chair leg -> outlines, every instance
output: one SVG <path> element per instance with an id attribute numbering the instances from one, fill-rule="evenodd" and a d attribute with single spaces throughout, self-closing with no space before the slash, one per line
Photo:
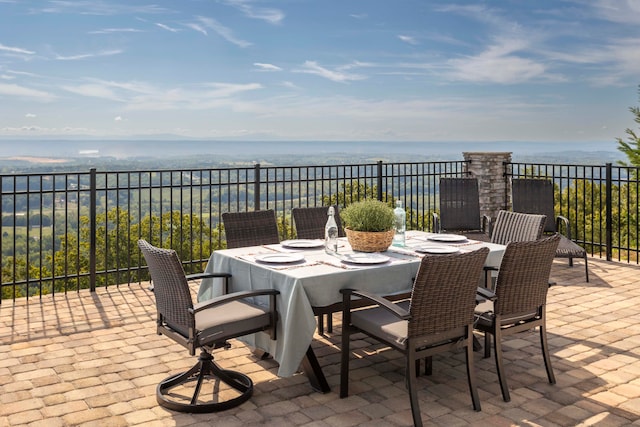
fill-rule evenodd
<path id="1" fill-rule="evenodd" d="M 585 253 L 584 259 L 585 267 L 585 271 L 586 281 L 588 284 L 589 280 L 589 275 L 587 259 L 587 255 Z"/>
<path id="2" fill-rule="evenodd" d="M 407 366 L 406 379 L 408 386 L 411 408 L 414 426 L 418 427 L 422 427 L 422 420 L 420 410 L 416 383 L 417 381 L 416 362 L 411 355 L 415 354 L 415 349 L 408 345 L 407 352 L 411 352 L 406 355 L 407 359 Z"/>
<path id="3" fill-rule="evenodd" d="M 475 374 L 474 359 L 473 352 L 474 354 L 473 343 L 473 327 L 472 325 L 468 327 L 469 331 L 466 348 L 466 361 L 468 384 L 472 400 L 473 407 L 475 411 L 481 411 L 481 406 L 476 386 Z"/>
<path id="4" fill-rule="evenodd" d="M 506 376 L 504 372 L 503 362 L 502 357 L 502 352 L 500 328 L 496 327 L 494 330 L 494 355 L 496 364 L 496 368 L 504 401 L 509 403 L 510 399 L 510 395 L 507 382 Z"/>
<path id="5" fill-rule="evenodd" d="M 340 367 L 340 398 L 344 398 L 348 396 L 349 369 L 350 351 L 350 328 L 348 320 L 346 320 L 343 314 L 342 335 L 341 362 Z"/>
<path id="6" fill-rule="evenodd" d="M 491 335 L 490 333 L 485 331 L 484 334 L 484 358 L 489 358 L 491 355 Z"/>
<path id="7" fill-rule="evenodd" d="M 328 333 L 332 333 L 333 331 L 332 313 L 327 313 L 327 331 Z"/>
<path id="8" fill-rule="evenodd" d="M 544 321 L 540 326 L 539 329 L 541 345 L 545 366 L 548 378 L 550 384 L 555 384 L 556 381 L 551 363 L 546 334 L 546 326 Z"/>
<path id="9" fill-rule="evenodd" d="M 317 326 L 318 332 L 320 335 L 324 334 L 324 316 L 323 314 L 319 314 L 317 317 L 317 321 L 318 325 Z"/>
<path id="10" fill-rule="evenodd" d="M 429 356 L 425 358 L 425 375 L 430 376 L 432 375 L 433 371 L 433 360 L 432 356 Z"/>

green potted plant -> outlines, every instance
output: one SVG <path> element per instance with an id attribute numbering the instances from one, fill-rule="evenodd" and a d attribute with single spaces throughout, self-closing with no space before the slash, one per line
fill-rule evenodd
<path id="1" fill-rule="evenodd" d="M 340 216 L 343 222 L 348 240 L 353 250 L 364 252 L 376 252 L 385 251 L 391 244 L 394 234 L 394 224 L 395 218 L 393 210 L 390 206 L 383 202 L 373 199 L 367 199 L 349 204 L 346 208 L 340 211 Z"/>

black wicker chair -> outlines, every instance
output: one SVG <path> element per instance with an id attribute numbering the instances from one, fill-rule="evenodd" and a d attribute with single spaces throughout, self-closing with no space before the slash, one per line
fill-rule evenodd
<path id="1" fill-rule="evenodd" d="M 439 214 L 433 212 L 433 231 L 437 233 L 447 232 L 462 233 L 476 240 L 488 241 L 490 237 L 491 218 L 480 213 L 478 182 L 476 178 L 441 178 L 439 186 Z"/>
<path id="2" fill-rule="evenodd" d="M 546 219 L 545 215 L 521 213 L 501 210 L 499 211 L 492 229 L 491 242 L 503 245 L 513 242 L 538 240 L 542 237 Z"/>
<path id="3" fill-rule="evenodd" d="M 320 207 L 292 208 L 292 215 L 297 237 L 301 239 L 324 239 L 325 227 L 327 220 L 329 207 L 325 206 Z M 324 316 L 326 313 L 327 323 L 327 330 L 330 334 L 333 330 L 332 317 L 332 313 L 341 310 L 316 308 L 314 310 L 318 320 L 318 333 L 324 334 Z M 345 237 L 346 235 L 342 226 L 339 214 L 339 209 L 337 205 L 333 205 L 334 211 L 334 216 L 338 229 L 338 233 L 339 237 Z"/>
<path id="4" fill-rule="evenodd" d="M 350 347 L 351 334 L 361 331 L 403 353 L 406 358 L 406 375 L 414 424 L 422 427 L 422 422 L 417 394 L 416 379 L 420 359 L 426 358 L 429 364 L 432 355 L 462 348 L 466 348 L 467 376 L 474 409 L 479 412 L 481 406 L 475 384 L 475 373 L 473 365 L 473 326 L 477 284 L 489 249 L 482 248 L 472 252 L 447 255 L 428 255 L 423 258 L 415 280 L 408 309 L 405 304 L 395 304 L 378 296 L 355 290 L 343 289 L 343 311 L 340 388 L 340 398 L 348 395 Z M 377 305 L 370 308 L 351 310 L 352 296 Z"/>
<path id="5" fill-rule="evenodd" d="M 501 264 L 494 293 L 479 287 L 478 292 L 487 299 L 476 307 L 476 329 L 483 332 L 485 337 L 485 357 L 489 357 L 491 350 L 491 336 L 493 335 L 495 362 L 504 401 L 509 402 L 510 396 L 503 364 L 502 339 L 507 336 L 539 327 L 541 347 L 549 382 L 555 385 L 555 377 L 553 373 L 546 337 L 546 298 L 549 287 L 548 283 L 554 256 L 561 236 L 556 234 L 539 240 L 523 242 L 512 242 L 507 245 Z"/>
<path id="6" fill-rule="evenodd" d="M 261 211 L 237 212 L 232 213 L 228 212 L 222 214 L 222 219 L 224 226 L 227 245 L 227 248 L 234 248 L 270 244 L 276 244 L 280 242 L 276 218 L 273 210 L 263 210 Z"/>
<path id="7" fill-rule="evenodd" d="M 322 206 L 320 207 L 292 208 L 292 215 L 297 237 L 301 239 L 324 239 L 325 227 L 328 215 L 328 207 Z M 346 235 L 342 226 L 339 214 L 339 209 L 337 205 L 333 205 L 334 209 L 334 217 L 338 226 L 339 237 L 345 237 Z"/>
<path id="8" fill-rule="evenodd" d="M 583 258 L 585 265 L 585 272 L 586 282 L 589 282 L 588 260 L 587 251 L 572 240 L 570 223 L 567 217 L 559 215 L 555 217 L 554 208 L 554 189 L 552 181 L 545 179 L 538 179 L 521 178 L 512 180 L 512 194 L 513 210 L 517 212 L 540 214 L 546 215 L 548 219 L 545 225 L 544 232 L 550 234 L 558 232 L 562 236 L 556 253 L 556 258 L 568 258 L 570 267 L 573 263 L 574 258 Z"/>
<path id="9" fill-rule="evenodd" d="M 531 241 L 540 239 L 543 235 L 544 226 L 546 221 L 546 215 L 530 214 L 500 210 L 492 227 L 491 242 L 497 244 L 506 245 L 511 242 Z M 485 287 L 493 289 L 495 277 L 498 267 L 486 266 Z"/>
<path id="10" fill-rule="evenodd" d="M 145 258 L 153 282 L 157 311 L 157 333 L 168 337 L 188 349 L 191 356 L 200 348 L 199 362 L 189 370 L 166 378 L 157 386 L 156 399 L 160 405 L 174 411 L 196 413 L 221 411 L 237 406 L 248 400 L 253 392 L 253 381 L 247 376 L 238 372 L 220 368 L 213 360 L 212 350 L 230 346 L 226 340 L 261 331 L 268 331 L 275 340 L 276 320 L 276 295 L 280 292 L 270 289 L 248 292 L 238 292 L 224 295 L 211 300 L 193 304 L 188 282 L 181 263 L 175 251 L 155 247 L 141 239 L 138 245 Z M 202 386 L 207 383 L 212 384 L 212 393 L 205 393 L 210 398 L 202 399 L 201 394 Z M 228 279 L 231 275 L 221 273 L 208 275 Z M 228 385 L 226 390 L 221 383 Z"/>

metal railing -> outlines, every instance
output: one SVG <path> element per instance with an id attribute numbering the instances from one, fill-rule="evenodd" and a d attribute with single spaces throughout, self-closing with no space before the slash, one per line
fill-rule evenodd
<path id="1" fill-rule="evenodd" d="M 554 200 L 555 204 L 555 214 L 567 217 L 570 221 L 572 238 L 592 255 L 604 257 L 608 260 L 613 260 L 638 263 L 640 258 L 639 238 L 640 234 L 640 214 L 639 210 L 640 190 L 639 181 L 640 167 L 614 166 L 610 163 L 603 165 L 538 164 L 534 163 L 505 163 L 505 179 L 520 178 L 545 177 L 553 181 L 555 188 Z M 505 195 L 505 206 L 509 206 L 508 195 Z"/>
<path id="2" fill-rule="evenodd" d="M 443 176 L 461 176 L 467 173 L 464 161 L 405 163 L 378 163 L 323 166 L 283 166 L 207 169 L 100 171 L 91 168 L 89 172 L 0 175 L 2 226 L 0 236 L 0 261 L 1 271 L 0 300 L 38 296 L 104 286 L 133 283 L 147 279 L 143 261 L 136 244 L 138 239 L 144 238 L 155 244 L 176 249 L 188 273 L 201 270 L 214 249 L 225 247 L 220 218 L 222 212 L 272 209 L 276 211 L 282 238 L 292 237 L 290 210 L 295 207 L 321 206 L 336 203 L 342 206 L 354 200 L 373 197 L 392 203 L 394 199 L 402 199 L 410 225 L 414 229 L 430 229 L 431 213 L 436 209 L 439 178 Z"/>
<path id="3" fill-rule="evenodd" d="M 389 163 L 380 162 L 364 164 L 250 167 L 238 168 L 118 171 L 96 171 L 65 173 L 0 175 L 0 210 L 2 221 L 0 231 L 0 301 L 114 285 L 134 283 L 147 279 L 147 272 L 136 242 L 142 237 L 154 244 L 175 249 L 183 261 L 187 273 L 201 271 L 212 251 L 225 246 L 224 234 L 220 219 L 222 212 L 273 209 L 276 213 L 282 239 L 291 238 L 294 232 L 290 214 L 292 208 L 320 206 L 336 203 L 341 206 L 362 198 L 376 198 L 393 204 L 394 199 L 401 199 L 406 208 L 409 229 L 432 230 L 431 213 L 438 210 L 439 179 L 443 177 L 466 176 L 467 170 L 465 161 Z M 640 257 L 638 242 L 640 234 L 638 167 L 521 163 L 504 163 L 504 179 L 545 176 L 556 184 L 556 214 L 570 218 L 573 239 L 592 255 L 638 264 Z M 507 190 L 504 207 L 510 207 Z"/>

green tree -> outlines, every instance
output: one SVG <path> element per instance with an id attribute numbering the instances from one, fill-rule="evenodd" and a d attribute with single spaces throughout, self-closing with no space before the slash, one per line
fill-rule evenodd
<path id="1" fill-rule="evenodd" d="M 627 141 L 625 141 L 621 138 L 616 138 L 618 145 L 618 150 L 624 153 L 630 162 L 619 161 L 619 164 L 626 166 L 633 166 L 640 167 L 640 138 L 633 129 L 627 127 L 626 131 L 627 137 Z M 640 125 L 640 107 L 636 106 L 628 109 L 635 116 L 634 121 Z M 639 93 L 640 95 L 640 88 Z"/>

